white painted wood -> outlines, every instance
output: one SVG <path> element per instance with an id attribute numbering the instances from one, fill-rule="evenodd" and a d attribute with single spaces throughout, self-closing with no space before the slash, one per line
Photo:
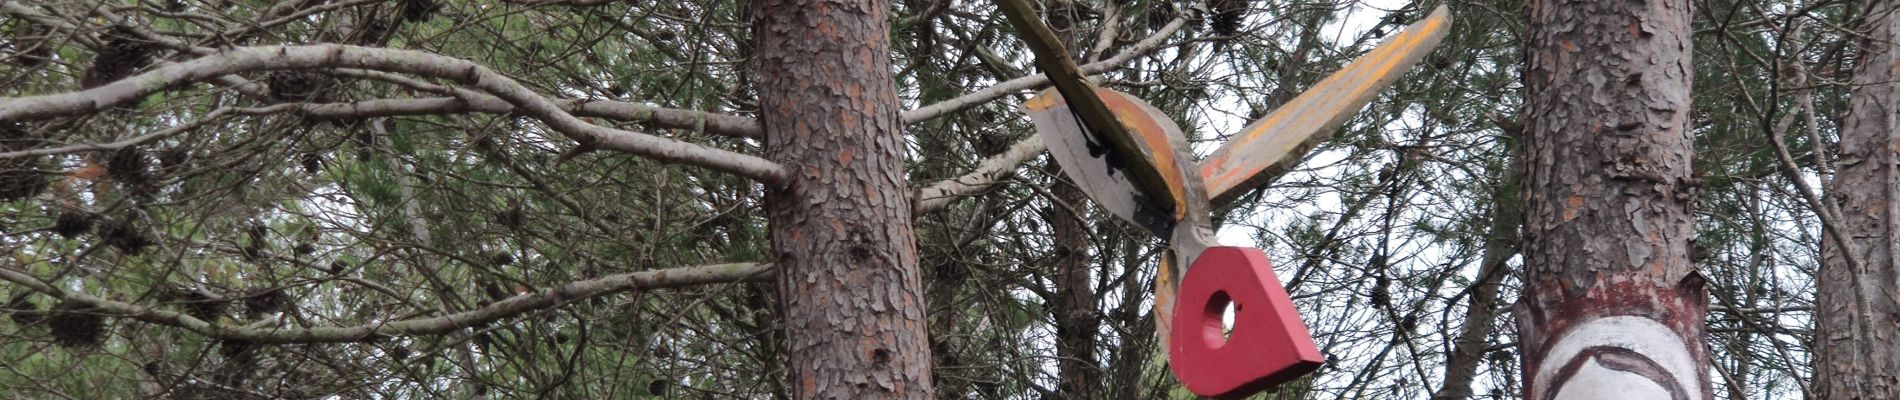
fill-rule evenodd
<path id="1" fill-rule="evenodd" d="M 1551 399 L 1672 400 L 1669 390 L 1662 385 L 1673 383 L 1687 400 L 1702 400 L 1694 356 L 1684 347 L 1686 342 L 1677 334 L 1659 321 L 1639 316 L 1611 316 L 1583 322 L 1553 344 L 1538 367 L 1532 390 L 1532 398 L 1552 392 Z M 1587 350 L 1602 346 L 1626 349 L 1657 364 L 1672 377 L 1673 382 L 1660 382 L 1638 373 L 1611 367 L 1597 360 L 1587 360 L 1574 376 L 1562 382 L 1552 382 L 1562 368 L 1580 357 L 1592 357 Z M 1554 393 L 1549 385 L 1560 385 Z"/>

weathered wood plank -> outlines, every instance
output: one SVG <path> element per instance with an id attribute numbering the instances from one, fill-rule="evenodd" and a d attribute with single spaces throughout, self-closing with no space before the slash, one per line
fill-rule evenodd
<path id="1" fill-rule="evenodd" d="M 1024 104 L 1023 110 L 1031 119 L 1054 159 L 1063 166 L 1064 174 L 1100 205 L 1114 215 L 1136 225 L 1165 240 L 1170 239 L 1175 225 L 1187 216 L 1207 212 L 1202 202 L 1190 201 L 1191 196 L 1204 198 L 1199 182 L 1190 182 L 1191 175 L 1198 166 L 1187 149 L 1184 134 L 1174 122 L 1139 99 L 1110 89 L 1092 88 L 1096 98 L 1100 99 L 1132 136 L 1137 149 L 1133 154 L 1127 154 L 1110 147 L 1105 138 L 1092 134 L 1072 112 L 1072 106 L 1055 89 L 1047 90 Z M 1141 189 L 1133 180 L 1132 169 L 1149 169 L 1158 174 L 1164 187 L 1159 194 L 1153 195 Z"/>
<path id="2" fill-rule="evenodd" d="M 1035 12 L 1025 0 L 995 0 L 998 6 L 1018 32 L 1020 38 L 1031 48 L 1038 66 L 1044 70 L 1057 90 L 1069 99 L 1073 113 L 1087 129 L 1083 131 L 1094 141 L 1110 145 L 1110 150 L 1123 157 L 1142 154 L 1140 147 L 1127 128 L 1121 125 L 1085 80 L 1086 76 L 1069 56 L 1068 52 L 1052 30 L 1037 17 Z M 1130 177 L 1129 181 L 1156 204 L 1164 209 L 1173 209 L 1177 206 L 1169 195 L 1161 172 L 1148 165 L 1128 163 L 1126 170 Z"/>
<path id="3" fill-rule="evenodd" d="M 1225 204 L 1248 190 L 1271 182 L 1300 162 L 1312 148 L 1330 138 L 1340 126 L 1429 53 L 1449 31 L 1451 20 L 1447 10 L 1442 5 L 1428 17 L 1411 25 L 1402 33 L 1392 38 L 1262 118 L 1253 122 L 1200 165 L 1213 205 Z"/>

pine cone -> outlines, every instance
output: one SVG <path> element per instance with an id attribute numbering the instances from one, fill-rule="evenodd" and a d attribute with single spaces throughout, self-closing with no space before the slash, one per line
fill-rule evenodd
<path id="1" fill-rule="evenodd" d="M 329 76 L 317 72 L 293 70 L 280 70 L 271 72 L 267 78 L 273 100 L 281 102 L 319 102 L 324 101 L 324 91 L 329 87 Z"/>
<path id="2" fill-rule="evenodd" d="M 47 317 L 45 321 L 56 344 L 62 347 L 70 348 L 95 346 L 101 342 L 104 336 L 105 322 L 104 317 L 94 313 L 95 309 L 72 299 L 67 299 L 59 304 Z"/>
<path id="3" fill-rule="evenodd" d="M 219 341 L 220 353 L 228 362 L 241 365 L 247 364 L 255 358 L 255 344 L 249 340 L 231 339 L 227 339 Z"/>
<path id="4" fill-rule="evenodd" d="M 269 229 L 261 221 L 251 221 L 248 225 L 246 231 L 249 241 L 250 246 L 260 248 L 267 245 L 266 239 Z"/>
<path id="5" fill-rule="evenodd" d="M 1179 16 L 1178 12 L 1171 2 L 1167 1 L 1159 1 L 1154 4 L 1147 13 L 1147 22 L 1151 30 L 1158 31 Z"/>
<path id="6" fill-rule="evenodd" d="M 57 217 L 53 230 L 62 237 L 70 239 L 91 231 L 93 225 L 94 215 L 84 210 L 62 206 L 62 210 Z"/>
<path id="7" fill-rule="evenodd" d="M 215 299 L 191 289 L 182 287 L 171 289 L 168 297 L 173 301 L 181 304 L 186 313 L 201 320 L 214 322 L 223 316 L 227 308 L 229 301 L 221 299 Z"/>
<path id="8" fill-rule="evenodd" d="M 1236 35 L 1241 27 L 1247 7 L 1247 0 L 1209 0 L 1209 8 L 1214 14 L 1210 20 L 1210 26 L 1218 35 L 1227 36 Z"/>
<path id="9" fill-rule="evenodd" d="M 81 81 L 82 88 L 89 89 L 104 85 L 130 76 L 138 70 L 148 64 L 155 51 L 144 42 L 134 38 L 130 33 L 122 29 L 115 28 L 113 32 L 107 34 L 105 38 L 106 44 L 96 55 Z"/>
<path id="10" fill-rule="evenodd" d="M 1011 138 L 1006 134 L 994 131 L 990 131 L 980 135 L 978 139 L 974 144 L 975 149 L 979 155 L 986 158 L 995 156 L 1004 152 L 1011 146 Z"/>
<path id="11" fill-rule="evenodd" d="M 148 170 L 149 164 L 143 151 L 136 147 L 126 147 L 112 153 L 108 158 L 107 171 L 110 176 L 134 193 L 149 194 L 153 192 L 155 188 Z"/>
<path id="12" fill-rule="evenodd" d="M 305 172 L 311 174 L 317 174 L 322 172 L 323 157 L 321 153 L 312 152 L 304 153 L 300 158 L 300 163 Z"/>
<path id="13" fill-rule="evenodd" d="M 509 207 L 502 212 L 497 214 L 495 220 L 500 224 L 506 227 L 513 228 L 520 228 L 525 222 L 525 213 L 521 203 L 514 201 L 510 201 Z"/>
<path id="14" fill-rule="evenodd" d="M 22 297 L 16 301 L 9 303 L 5 307 L 11 313 L 10 317 L 15 324 L 19 326 L 25 326 L 34 324 L 40 322 L 43 318 L 39 305 L 24 297 Z"/>
<path id="15" fill-rule="evenodd" d="M 405 20 L 412 21 L 423 21 L 433 17 L 441 7 L 432 0 L 404 0 L 403 3 L 402 15 Z"/>
<path id="16" fill-rule="evenodd" d="M 1382 307 L 1390 307 L 1389 281 L 1385 276 L 1381 275 L 1375 277 L 1375 283 L 1369 298 L 1373 304 Z"/>
<path id="17" fill-rule="evenodd" d="M 388 349 L 386 352 L 391 359 L 397 361 L 402 361 L 407 359 L 410 354 L 410 350 L 403 346 L 398 345 Z"/>
<path id="18" fill-rule="evenodd" d="M 134 255 L 141 253 L 144 248 L 154 243 L 139 231 L 129 217 L 106 219 L 104 223 L 100 225 L 98 232 L 104 244 L 118 249 L 124 253 Z"/>
<path id="19" fill-rule="evenodd" d="M 289 302 L 288 296 L 280 289 L 273 289 L 266 288 L 262 289 L 255 289 L 243 300 L 249 314 L 258 315 L 282 311 Z"/>
<path id="20" fill-rule="evenodd" d="M 647 390 L 650 395 L 659 396 L 664 396 L 669 385 L 668 381 L 662 380 L 654 380 L 649 383 Z"/>
<path id="21" fill-rule="evenodd" d="M 49 176 L 41 172 L 45 167 L 45 156 L 31 156 L 18 158 L 0 159 L 0 202 L 23 200 L 38 195 L 49 184 Z M 11 123 L 0 122 L 0 152 L 9 152 L 29 149 L 37 146 L 40 141 L 30 136 L 31 132 Z"/>

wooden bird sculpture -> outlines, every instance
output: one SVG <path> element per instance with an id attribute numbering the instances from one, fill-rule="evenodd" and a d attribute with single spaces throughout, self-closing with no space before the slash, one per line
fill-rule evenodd
<path id="1" fill-rule="evenodd" d="M 1147 103 L 1130 95 L 1088 84 L 1065 50 L 1022 0 L 997 0 L 1055 85 L 1024 104 L 1024 108 L 1066 176 L 1108 212 L 1165 240 L 1168 250 L 1156 275 L 1155 308 L 1157 335 L 1165 341 L 1174 375 L 1196 394 L 1212 397 L 1242 397 L 1298 377 L 1318 368 L 1324 361 L 1263 253 L 1257 249 L 1219 246 L 1212 238 L 1211 210 L 1256 187 L 1269 183 L 1294 165 L 1433 49 L 1449 31 L 1450 17 L 1442 7 L 1247 127 L 1206 159 L 1197 161 L 1178 125 Z M 1236 309 L 1231 333 L 1225 332 L 1221 314 L 1232 303 Z"/>

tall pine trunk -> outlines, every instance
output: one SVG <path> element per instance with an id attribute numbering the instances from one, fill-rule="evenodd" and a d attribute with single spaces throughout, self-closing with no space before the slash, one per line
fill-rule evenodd
<path id="1" fill-rule="evenodd" d="M 879 0 L 761 0 L 751 3 L 760 105 L 767 157 L 793 172 L 786 186 L 770 191 L 766 206 L 775 256 L 794 397 L 800 399 L 928 399 L 933 394 L 920 271 L 915 249 L 909 192 L 903 170 L 904 143 L 891 67 L 887 2 Z"/>
<path id="2" fill-rule="evenodd" d="M 1695 223 L 1691 208 L 1699 183 L 1691 175 L 1692 143 L 1689 129 L 1691 73 L 1690 1 L 1684 0 L 1577 2 L 1538 0 L 1531 2 L 1526 76 L 1528 123 L 1524 152 L 1526 289 L 1516 307 L 1526 399 L 1710 399 L 1712 394 L 1703 339 L 1707 291 L 1689 259 Z"/>
<path id="3" fill-rule="evenodd" d="M 1836 237 L 1824 237 L 1816 312 L 1814 394 L 1820 399 L 1900 399 L 1900 358 L 1900 301 L 1893 297 L 1900 293 L 1900 268 L 1895 267 L 1896 240 L 1900 240 L 1900 200 L 1900 171 L 1896 171 L 1896 147 L 1900 141 L 1900 85 L 1895 84 L 1897 62 L 1900 58 L 1895 40 L 1900 40 L 1900 15 L 1895 15 L 1895 1 L 1869 0 L 1861 44 L 1864 51 L 1854 76 L 1848 114 L 1840 138 L 1839 170 L 1827 188 L 1827 201 L 1838 214 L 1835 228 L 1849 243 L 1843 247 Z"/>

